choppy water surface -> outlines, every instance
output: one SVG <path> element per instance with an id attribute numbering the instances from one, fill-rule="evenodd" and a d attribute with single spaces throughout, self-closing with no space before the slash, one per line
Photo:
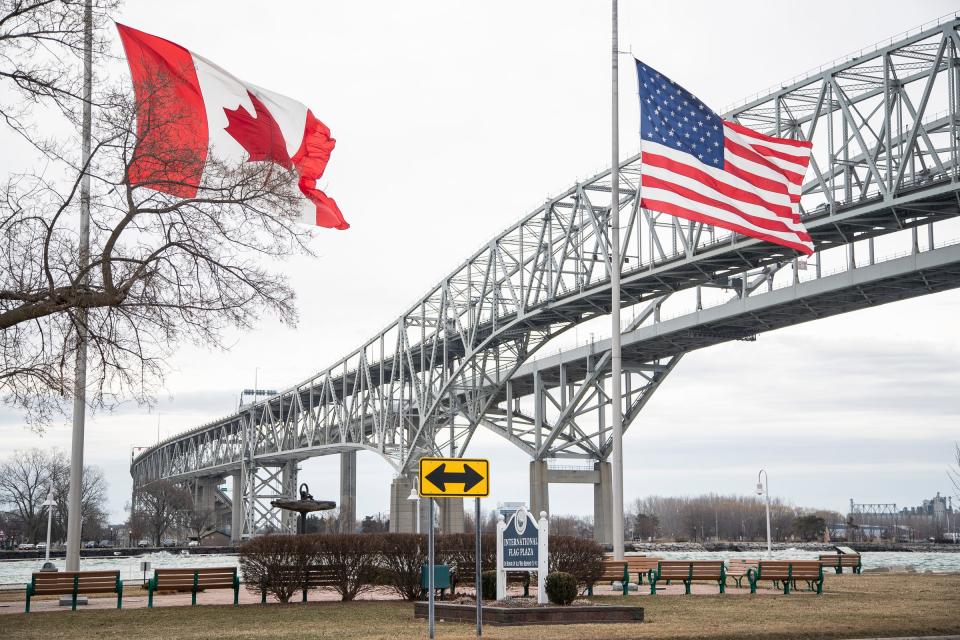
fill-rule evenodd
<path id="1" fill-rule="evenodd" d="M 870 569 L 887 568 L 894 570 L 902 570 L 908 566 L 919 572 L 929 571 L 938 572 L 960 572 L 960 553 L 942 552 L 867 552 L 862 554 L 862 565 L 864 570 Z M 755 558 L 766 558 L 766 552 L 740 552 L 719 551 L 715 552 L 650 552 L 645 555 L 658 556 L 671 559 L 706 559 Z M 828 552 L 791 549 L 772 551 L 773 559 L 818 559 L 819 555 Z"/>
<path id="2" fill-rule="evenodd" d="M 150 561 L 151 569 L 160 568 L 218 566 L 235 566 L 239 563 L 236 555 L 216 554 L 183 555 L 165 552 L 156 552 L 133 557 L 107 557 L 83 558 L 82 565 L 83 570 L 120 570 L 123 580 L 132 580 L 142 578 L 140 567 L 141 561 Z M 960 572 L 960 553 L 936 552 L 870 552 L 862 554 L 863 569 L 886 568 L 895 570 L 910 567 L 919 572 Z M 0 560 L 0 585 L 22 584 L 30 580 L 30 574 L 43 564 L 43 560 Z M 720 559 L 765 557 L 762 552 L 653 552 L 646 554 L 660 556 L 671 559 Z M 789 549 L 773 551 L 774 559 L 817 559 L 819 552 Z M 65 570 L 65 560 L 61 558 L 52 560 L 59 570 Z"/>

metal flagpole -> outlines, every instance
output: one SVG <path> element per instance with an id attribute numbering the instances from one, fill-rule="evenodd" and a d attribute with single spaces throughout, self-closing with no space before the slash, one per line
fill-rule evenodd
<path id="1" fill-rule="evenodd" d="M 482 544 L 480 497 L 476 497 L 475 502 L 475 568 L 476 630 L 478 638 L 482 636 L 482 568 L 481 564 Z"/>
<path id="2" fill-rule="evenodd" d="M 624 560 L 623 478 L 621 376 L 620 273 L 621 269 L 619 221 L 619 161 L 618 58 L 618 25 L 617 0 L 612 0 L 612 107 L 611 220 L 611 321 L 612 325 L 611 352 L 612 404 L 613 408 L 612 433 L 613 444 L 612 451 L 612 539 L 614 560 Z"/>
<path id="3" fill-rule="evenodd" d="M 80 308 L 77 313 L 77 349 L 75 372 L 70 476 L 69 481 L 66 571 L 79 571 L 79 560 L 81 541 L 83 468 L 87 355 L 87 310 Z M 81 181 L 80 195 L 79 268 L 85 271 L 89 262 L 90 177 L 86 169 L 91 156 L 92 90 L 92 0 L 86 0 L 84 10 L 83 108 L 82 117 L 82 146 L 81 165 L 84 171 Z M 85 274 L 81 279 L 82 286 L 88 279 Z"/>

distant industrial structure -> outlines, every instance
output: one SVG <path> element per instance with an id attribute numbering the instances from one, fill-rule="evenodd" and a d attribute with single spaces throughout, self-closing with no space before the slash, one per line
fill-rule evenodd
<path id="1" fill-rule="evenodd" d="M 831 538 L 853 541 L 880 540 L 899 541 L 909 541 L 929 539 L 944 540 L 956 539 L 956 529 L 960 524 L 956 520 L 956 514 L 950 496 L 942 496 L 938 492 L 933 498 L 923 500 L 920 506 L 898 508 L 895 503 L 857 503 L 851 498 L 847 522 L 828 525 Z"/>

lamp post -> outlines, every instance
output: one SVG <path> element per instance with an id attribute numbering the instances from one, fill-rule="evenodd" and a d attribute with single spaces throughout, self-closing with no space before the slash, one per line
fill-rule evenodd
<path id="1" fill-rule="evenodd" d="M 768 475 L 764 468 L 758 474 L 758 481 L 756 489 L 756 494 L 765 496 L 766 520 L 767 552 L 768 559 L 772 558 L 771 534 L 770 515 L 770 501 L 769 492 Z M 761 476 L 764 478 L 761 483 Z"/>
<path id="2" fill-rule="evenodd" d="M 45 566 L 50 560 L 51 532 L 52 526 L 52 517 L 53 509 L 56 505 L 53 496 L 52 486 L 49 490 L 47 499 L 41 506 L 47 507 L 48 523 L 46 540 L 45 557 Z"/>
<path id="3" fill-rule="evenodd" d="M 420 500 L 417 488 L 417 479 L 415 478 L 411 491 L 407 499 L 416 503 L 415 529 L 415 533 L 420 534 Z"/>

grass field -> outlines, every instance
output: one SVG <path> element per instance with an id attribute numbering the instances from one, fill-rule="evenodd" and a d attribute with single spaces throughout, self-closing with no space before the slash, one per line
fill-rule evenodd
<path id="1" fill-rule="evenodd" d="M 771 639 L 892 637 L 960 633 L 960 574 L 877 574 L 829 576 L 824 595 L 758 596 L 729 595 L 725 596 L 597 597 L 598 602 L 641 604 L 645 607 L 647 623 L 630 625 L 578 625 L 526 627 L 484 627 L 484 637 L 557 640 L 593 638 L 616 639 L 703 639 L 726 638 Z M 0 616 L 0 637 L 21 640 L 51 640 L 61 638 L 94 638 L 98 640 L 239 638 L 253 640 L 272 638 L 302 640 L 311 638 L 400 640 L 426 637 L 425 621 L 412 619 L 412 604 L 399 602 L 340 602 L 236 607 L 208 606 L 145 609 L 15 614 Z M 437 637 L 450 640 L 476 637 L 472 625 L 437 623 Z"/>

